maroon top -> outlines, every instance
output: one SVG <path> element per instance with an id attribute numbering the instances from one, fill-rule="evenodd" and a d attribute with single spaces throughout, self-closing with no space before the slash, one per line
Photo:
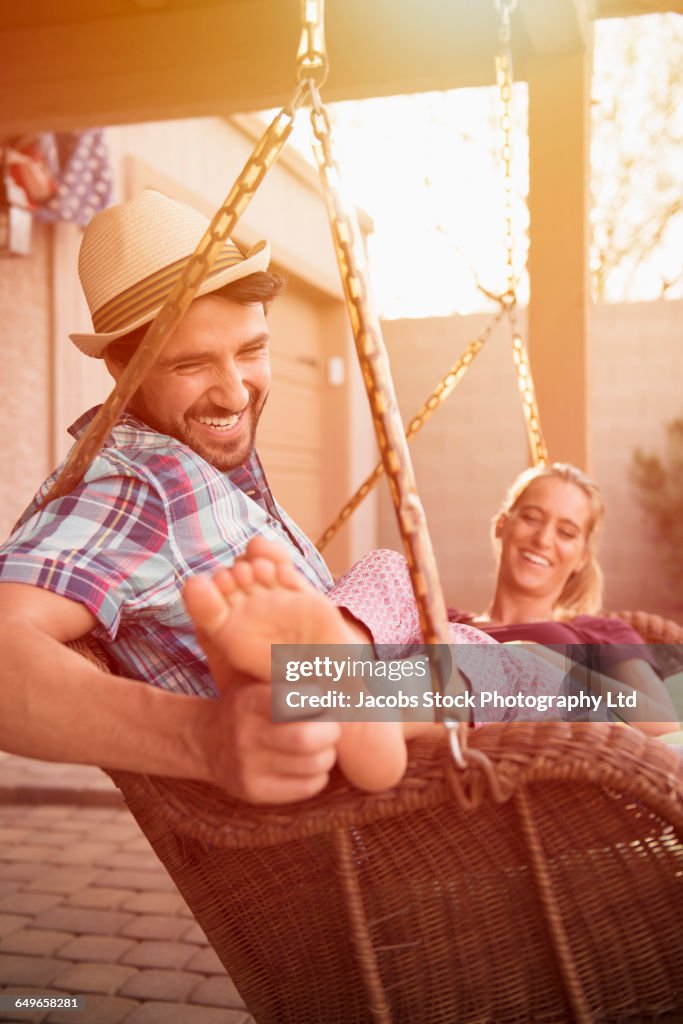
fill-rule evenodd
<path id="1" fill-rule="evenodd" d="M 583 662 L 589 657 L 595 669 L 609 674 L 609 669 L 626 660 L 637 658 L 645 660 L 660 674 L 656 659 L 643 638 L 629 625 L 621 619 L 582 615 L 567 622 L 550 620 L 531 623 L 507 624 L 483 624 L 476 622 L 474 614 L 448 608 L 449 621 L 474 625 L 501 643 L 516 641 L 542 644 L 546 646 L 589 645 L 591 649 L 583 654 L 578 650 L 568 652 L 574 661 Z"/>

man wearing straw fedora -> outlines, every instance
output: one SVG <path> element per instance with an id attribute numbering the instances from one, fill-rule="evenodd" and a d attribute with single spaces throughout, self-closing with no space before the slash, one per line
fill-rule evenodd
<path id="1" fill-rule="evenodd" d="M 44 483 L 0 553 L 0 637 L 4 661 L 0 703 L 0 746 L 19 754 L 212 781 L 248 799 L 282 801 L 307 797 L 325 785 L 340 728 L 332 722 L 272 724 L 267 686 L 237 686 L 214 702 L 215 688 L 181 596 L 186 577 L 232 563 L 253 537 L 285 543 L 295 566 L 316 591 L 327 592 L 333 580 L 314 547 L 273 498 L 252 443 L 270 384 L 266 306 L 279 290 L 279 278 L 267 273 L 269 249 L 264 241 L 245 254 L 230 239 L 183 319 L 84 478 L 70 494 L 40 506 L 57 474 Z M 207 227 L 207 220 L 195 210 L 150 190 L 95 216 L 83 235 L 78 272 L 92 315 L 94 332 L 71 336 L 87 356 L 103 359 L 117 380 Z M 123 676 L 115 682 L 63 644 L 90 633 L 108 647 Z M 77 439 L 96 413 L 91 409 L 70 430 Z"/>
<path id="2" fill-rule="evenodd" d="M 209 275 L 80 483 L 61 498 L 49 495 L 58 470 L 43 485 L 0 551 L 0 642 L 3 652 L 0 686 L 0 747 L 29 756 L 210 781 L 254 802 L 282 802 L 306 798 L 323 788 L 336 759 L 351 780 L 368 789 L 396 783 L 405 765 L 405 742 L 420 724 L 374 723 L 371 743 L 354 728 L 323 720 L 275 723 L 270 719 L 270 643 L 375 643 L 399 647 L 420 642 L 419 622 L 405 561 L 395 552 L 375 552 L 335 585 L 317 550 L 275 501 L 254 448 L 255 431 L 270 385 L 266 305 L 278 292 L 280 279 L 268 273 L 269 247 L 263 242 L 245 254 L 229 239 Z M 78 270 L 93 319 L 94 333 L 71 335 L 85 355 L 102 359 L 118 381 L 208 225 L 199 212 L 150 190 L 98 214 L 84 232 Z M 483 657 L 479 645 L 495 643 L 471 626 L 453 625 L 457 664 L 477 683 L 513 693 L 521 683 L 538 691 L 559 686 L 500 647 L 497 657 Z M 208 579 L 223 571 L 242 598 L 219 648 L 207 632 L 207 622 L 224 624 Z M 88 634 L 107 647 L 121 675 L 116 681 L 64 645 Z M 97 413 L 91 409 L 70 430 L 78 439 Z M 255 578 L 269 581 L 263 592 L 253 595 Z"/>

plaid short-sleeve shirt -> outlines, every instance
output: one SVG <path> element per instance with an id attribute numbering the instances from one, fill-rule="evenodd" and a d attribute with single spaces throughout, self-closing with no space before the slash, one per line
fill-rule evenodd
<path id="1" fill-rule="evenodd" d="M 83 604 L 98 620 L 94 635 L 105 643 L 124 674 L 176 692 L 210 695 L 216 691 L 181 598 L 182 587 L 188 575 L 230 565 L 255 534 L 286 544 L 295 565 L 316 588 L 325 593 L 333 586 L 331 576 L 317 550 L 273 498 L 260 462 L 255 452 L 239 469 L 224 474 L 178 440 L 155 432 L 133 416 L 124 413 L 80 485 L 69 494 L 38 509 L 58 470 L 45 482 L 6 543 L 0 546 L 0 581 L 22 582 L 47 589 Z M 70 432 L 78 439 L 94 415 L 94 408 L 75 423 Z"/>

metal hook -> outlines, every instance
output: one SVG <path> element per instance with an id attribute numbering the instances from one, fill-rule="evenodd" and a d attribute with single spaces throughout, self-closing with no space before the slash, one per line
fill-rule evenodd
<path id="1" fill-rule="evenodd" d="M 448 718 L 441 720 L 446 728 L 451 754 L 456 765 L 459 769 L 464 770 L 467 766 L 460 740 L 460 727 L 462 724 L 460 721 Z"/>

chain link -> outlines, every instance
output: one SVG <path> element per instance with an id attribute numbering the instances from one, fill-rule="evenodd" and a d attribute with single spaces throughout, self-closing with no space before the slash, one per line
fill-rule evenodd
<path id="1" fill-rule="evenodd" d="M 172 290 L 115 387 L 84 434 L 72 450 L 59 476 L 43 500 L 43 504 L 69 493 L 82 479 L 120 415 L 154 364 L 221 252 L 228 237 L 267 173 L 275 162 L 292 130 L 296 111 L 304 101 L 307 92 L 305 84 L 299 84 L 290 103 L 277 114 L 260 139 L 223 204 L 214 216 L 201 240 L 180 274 Z"/>
<path id="2" fill-rule="evenodd" d="M 517 6 L 517 0 L 494 0 L 496 10 L 500 13 L 499 36 L 500 47 L 503 48 L 509 44 L 511 36 L 511 16 Z"/>
<path id="3" fill-rule="evenodd" d="M 314 81 L 318 88 L 322 86 L 328 75 L 329 65 L 326 49 L 324 29 L 324 0 L 300 0 L 302 29 L 297 57 L 298 75 L 299 82 Z"/>
<path id="4" fill-rule="evenodd" d="M 516 289 L 514 262 L 513 203 L 512 157 L 512 55 L 509 46 L 509 21 L 508 23 L 507 43 L 503 43 L 501 34 L 501 44 L 495 60 L 497 84 L 499 89 L 500 109 L 500 127 L 502 141 L 500 155 L 503 168 L 504 187 L 503 200 L 506 293 L 515 295 Z"/>
<path id="5" fill-rule="evenodd" d="M 354 208 L 343 206 L 338 185 L 340 172 L 334 155 L 329 117 L 321 102 L 316 85 L 312 80 L 309 84 L 312 107 L 311 121 L 316 142 L 314 148 L 332 231 L 334 245 L 359 361 L 369 400 L 373 421 L 401 532 L 424 639 L 427 644 L 448 646 L 450 637 L 446 609 L 425 517 L 419 496 L 390 372 L 388 359 L 378 319 L 369 302 L 365 254 Z M 432 687 L 442 693 L 449 680 L 440 655 L 432 663 Z M 450 676 L 450 685 L 465 689 L 458 672 L 454 668 Z"/>
<path id="6" fill-rule="evenodd" d="M 505 313 L 502 308 L 480 335 L 467 346 L 460 357 L 440 380 L 418 412 L 410 421 L 405 430 L 406 439 L 410 441 L 451 394 L 491 335 Z M 375 486 L 383 474 L 384 470 L 383 462 L 379 462 L 347 502 L 333 522 L 329 525 L 315 544 L 321 552 L 339 531 L 351 515 Z"/>
<path id="7" fill-rule="evenodd" d="M 548 455 L 540 424 L 540 419 L 526 346 L 517 328 L 516 315 L 516 282 L 514 264 L 512 153 L 512 96 L 513 80 L 511 42 L 511 16 L 517 5 L 517 0 L 494 0 L 496 8 L 500 13 L 499 48 L 496 57 L 496 75 L 500 98 L 500 126 L 502 141 L 500 152 L 504 178 L 504 241 L 506 265 L 506 290 L 499 300 L 507 312 L 511 329 L 514 361 L 521 397 L 530 452 L 534 465 L 548 465 Z"/>
<path id="8" fill-rule="evenodd" d="M 511 329 L 513 349 L 513 357 L 520 391 L 531 458 L 534 465 L 539 466 L 547 466 L 549 462 L 548 450 L 542 432 L 539 413 L 527 349 L 517 327 L 515 310 L 513 306 L 507 312 Z"/>

